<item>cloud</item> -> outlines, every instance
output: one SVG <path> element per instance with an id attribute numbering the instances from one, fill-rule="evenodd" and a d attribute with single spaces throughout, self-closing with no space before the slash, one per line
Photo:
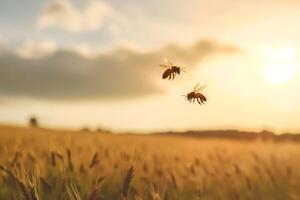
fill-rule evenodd
<path id="1" fill-rule="evenodd" d="M 6 52 L 5 46 L 1 44 L 3 43 L 0 42 L 0 55 L 5 52 Z"/>
<path id="2" fill-rule="evenodd" d="M 117 19 L 118 15 L 114 9 L 108 4 L 104 2 L 95 0 L 88 1 L 88 2 L 83 9 L 80 9 L 75 6 L 71 0 L 58 0 L 51 3 L 44 8 L 42 12 L 37 21 L 37 26 L 42 29 L 55 28 L 62 29 L 71 32 L 91 31 L 99 29 L 103 24 L 105 20 L 113 18 Z"/>
<path id="3" fill-rule="evenodd" d="M 230 53 L 238 51 L 234 47 L 223 45 L 210 41 L 201 41 L 190 47 L 181 47 L 176 45 L 172 45 L 153 51 L 146 53 L 142 53 L 125 48 L 117 49 L 109 53 L 99 55 L 92 58 L 87 58 L 73 51 L 61 49 L 45 57 L 24 58 L 14 53 L 10 53 L 0 54 L 0 96 L 13 97 L 23 97 L 35 99 L 52 100 L 67 100 L 71 101 L 80 100 L 96 100 L 119 99 L 139 97 L 161 93 L 161 88 L 156 84 L 160 77 L 158 65 L 165 56 L 177 62 L 184 63 L 190 66 L 194 65 L 206 57 L 218 53 Z"/>
<path id="4" fill-rule="evenodd" d="M 29 40 L 28 39 L 17 51 L 17 53 L 21 56 L 25 58 L 38 58 L 43 57 L 55 52 L 57 49 L 58 48 L 56 42 L 49 40 L 47 40 L 36 42 Z"/>

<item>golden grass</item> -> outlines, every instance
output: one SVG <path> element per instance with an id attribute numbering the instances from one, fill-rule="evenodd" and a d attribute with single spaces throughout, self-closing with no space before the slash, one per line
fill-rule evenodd
<path id="1" fill-rule="evenodd" d="M 231 199 L 300 199 L 300 173 L 298 169 L 300 165 L 300 146 L 296 143 L 277 143 L 256 141 L 252 142 L 209 139 L 199 139 L 170 136 L 110 135 L 112 134 L 90 133 L 63 131 L 53 131 L 38 129 L 28 129 L 5 127 L 0 127 L 0 199 L 28 199 L 53 200 L 59 199 L 122 200 L 158 200 L 169 199 L 174 200 Z"/>

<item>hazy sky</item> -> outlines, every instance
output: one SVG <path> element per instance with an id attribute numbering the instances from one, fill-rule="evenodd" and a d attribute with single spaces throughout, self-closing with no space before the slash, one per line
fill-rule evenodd
<path id="1" fill-rule="evenodd" d="M 30 114 L 38 115 L 42 125 L 76 127 L 90 126 L 94 128 L 101 127 L 124 131 L 143 131 L 234 128 L 255 130 L 270 129 L 277 132 L 290 131 L 295 132 L 300 131 L 299 119 L 300 113 L 300 49 L 300 0 L 294 0 L 192 0 L 188 1 L 154 0 L 149 1 L 135 0 L 30 0 L 22 2 L 7 0 L 0 0 L 0 123 L 24 124 Z M 166 56 L 175 64 L 186 67 L 188 72 L 171 81 L 161 80 L 162 69 L 158 67 Z M 203 106 L 187 103 L 181 95 L 191 91 L 197 82 L 208 86 L 203 92 L 209 101 Z"/>

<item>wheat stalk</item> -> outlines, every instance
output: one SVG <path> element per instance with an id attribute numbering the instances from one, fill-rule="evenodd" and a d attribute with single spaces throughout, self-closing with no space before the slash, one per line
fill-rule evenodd
<path id="1" fill-rule="evenodd" d="M 121 194 L 121 199 L 123 200 L 127 200 L 129 188 L 130 186 L 130 184 L 133 178 L 134 169 L 132 165 L 128 170 L 125 177 L 124 177 L 122 189 Z"/>

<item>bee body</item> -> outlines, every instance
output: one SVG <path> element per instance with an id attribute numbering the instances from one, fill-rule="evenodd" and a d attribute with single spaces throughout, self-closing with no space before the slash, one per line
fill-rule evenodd
<path id="1" fill-rule="evenodd" d="M 172 66 L 172 67 L 165 70 L 162 76 L 163 79 L 167 79 L 168 77 L 169 81 L 171 79 L 173 80 L 177 74 L 180 75 L 181 69 L 180 67 L 176 66 Z"/>
<path id="2" fill-rule="evenodd" d="M 206 87 L 204 86 L 201 87 L 198 83 L 194 88 L 194 91 L 189 93 L 185 96 L 188 102 L 189 101 L 190 103 L 194 103 L 196 100 L 200 105 L 207 101 L 206 95 L 205 97 L 202 93 L 198 92 Z"/>
<path id="3" fill-rule="evenodd" d="M 196 100 L 200 105 L 207 101 L 207 98 L 201 93 L 189 92 L 191 93 L 188 93 L 186 97 L 187 97 L 187 99 L 190 103 L 194 103 L 195 101 Z"/>

